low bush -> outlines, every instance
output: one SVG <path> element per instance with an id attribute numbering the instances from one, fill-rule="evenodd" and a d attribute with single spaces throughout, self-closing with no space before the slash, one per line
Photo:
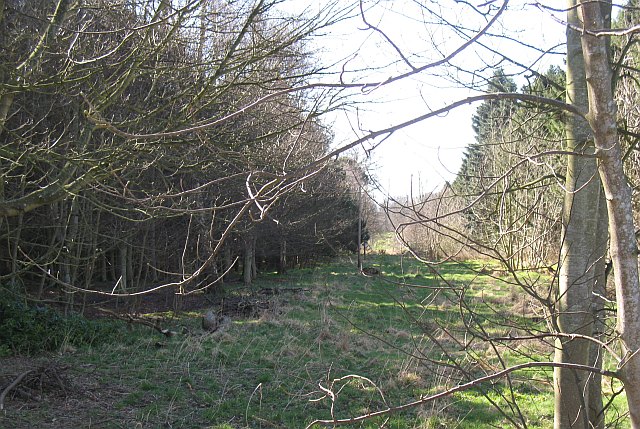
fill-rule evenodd
<path id="1" fill-rule="evenodd" d="M 28 305 L 21 301 L 15 300 L 0 300 L 0 356 L 14 354 L 31 355 L 49 351 L 57 351 L 63 346 L 73 346 L 92 345 L 98 343 L 108 342 L 115 338 L 120 329 L 118 324 L 112 321 L 96 320 L 90 320 L 78 315 L 64 316 L 52 308 L 40 305 Z"/>

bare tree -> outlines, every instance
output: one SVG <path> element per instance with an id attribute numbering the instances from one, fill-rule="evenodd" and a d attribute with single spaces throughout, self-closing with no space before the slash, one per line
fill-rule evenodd
<path id="1" fill-rule="evenodd" d="M 62 0 L 56 3 L 11 1 L 3 3 L 2 49 L 6 52 L 2 64 L 2 183 L 0 209 L 3 219 L 2 275 L 16 283 L 40 283 L 40 296 L 48 287 L 134 296 L 168 285 L 180 293 L 207 287 L 224 272 L 240 250 L 229 237 L 242 232 L 251 235 L 254 222 L 267 221 L 266 214 L 286 193 L 293 193 L 318 174 L 331 158 L 302 169 L 327 154 L 330 139 L 317 118 L 328 106 L 323 94 L 297 89 L 322 69 L 312 65 L 303 43 L 317 31 L 341 19 L 349 11 L 333 1 L 312 14 L 292 16 L 279 9 L 279 1 L 248 1 L 229 3 L 206 0 L 186 1 L 69 2 Z M 255 275 L 255 249 L 251 247 L 251 272 Z"/>

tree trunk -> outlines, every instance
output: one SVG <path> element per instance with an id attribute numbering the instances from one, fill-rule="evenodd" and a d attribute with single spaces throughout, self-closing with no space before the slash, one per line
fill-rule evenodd
<path id="1" fill-rule="evenodd" d="M 157 246 L 158 246 L 157 222 L 151 222 L 150 229 L 151 227 L 151 236 L 150 243 L 148 251 L 150 252 L 149 257 L 150 272 L 151 276 L 150 280 L 155 283 L 159 280 L 158 271 Z"/>
<path id="2" fill-rule="evenodd" d="M 595 251 L 597 247 L 598 206 L 600 187 L 595 159 L 589 156 L 595 152 L 588 121 L 574 115 L 568 118 L 566 126 L 567 149 L 578 154 L 568 156 L 563 222 L 562 244 L 559 263 L 560 269 L 557 308 L 557 327 L 561 333 L 591 336 L 593 331 L 593 323 L 591 306 L 593 287 L 596 275 L 595 266 L 598 256 Z M 554 424 L 556 428 L 589 428 L 589 391 L 586 387 L 590 374 L 583 371 L 558 367 L 554 371 L 555 405 Z M 586 112 L 588 104 L 588 98 L 580 36 L 577 30 L 581 25 L 575 5 L 576 0 L 568 0 L 567 55 L 567 102 Z M 555 362 L 588 365 L 591 344 L 588 340 L 559 337 L 556 341 Z"/>
<path id="3" fill-rule="evenodd" d="M 128 278 L 130 273 L 128 273 L 128 256 L 127 254 L 128 246 L 126 242 L 122 242 L 118 247 L 119 263 L 119 270 L 120 276 L 118 281 L 120 282 L 120 288 L 122 292 L 127 292 L 128 288 Z"/>
<path id="4" fill-rule="evenodd" d="M 606 269 L 606 258 L 609 244 L 607 207 L 603 189 L 601 187 L 598 208 L 598 223 L 596 241 L 599 247 L 596 251 L 600 257 L 597 261 L 595 267 L 596 275 L 592 300 L 593 324 L 593 336 L 601 341 L 606 342 L 606 325 L 604 320 L 607 278 Z M 602 376 L 597 373 L 592 373 L 589 380 L 589 417 L 590 427 L 594 429 L 605 429 L 605 412 L 602 393 Z M 589 366 L 603 369 L 603 347 L 593 342 L 590 347 Z M 600 4 L 606 28 L 611 28 L 611 3 L 604 2 Z M 607 37 L 607 53 L 611 53 L 610 41 Z M 610 54 L 607 61 L 611 62 Z"/>
<path id="5" fill-rule="evenodd" d="M 617 307 L 617 328 L 621 338 L 626 361 L 620 370 L 620 374 L 625 386 L 632 428 L 640 428 L 640 356 L 637 352 L 640 348 L 640 282 L 638 268 L 638 244 L 636 239 L 633 217 L 631 189 L 624 174 L 622 152 L 617 132 L 617 111 L 612 89 L 612 71 L 609 63 L 606 38 L 593 36 L 589 32 L 605 29 L 605 18 L 599 3 L 580 0 L 584 29 L 582 40 L 589 97 L 589 109 L 588 120 L 593 130 L 601 177 L 606 198 L 609 218 L 610 252 L 614 273 Z"/>
<path id="6" fill-rule="evenodd" d="M 357 245 L 358 249 L 357 258 L 358 271 L 362 271 L 363 267 L 362 256 L 361 252 L 362 244 L 362 204 L 363 206 L 362 199 L 362 191 L 361 187 L 359 192 L 358 209 L 358 216 L 357 235 L 358 233 L 357 241 Z"/>
<path id="7" fill-rule="evenodd" d="M 107 251 L 103 249 L 100 254 L 100 280 L 105 283 L 108 281 L 108 269 Z"/>
<path id="8" fill-rule="evenodd" d="M 135 276 L 135 285 L 140 289 L 147 286 L 146 281 L 148 269 L 147 265 L 145 264 L 146 254 L 148 247 L 148 243 L 149 229 L 148 225 L 145 225 L 142 240 L 142 244 L 139 249 L 137 272 Z"/>
<path id="9" fill-rule="evenodd" d="M 244 241 L 244 252 L 243 275 L 243 281 L 246 287 L 252 284 L 253 275 L 254 248 L 255 242 L 252 234 L 245 236 Z"/>
<path id="10" fill-rule="evenodd" d="M 257 277 L 257 238 L 255 235 L 253 238 L 252 246 L 252 250 L 251 255 L 252 253 L 251 268 L 251 274 L 252 280 L 256 279 Z"/>
<path id="11" fill-rule="evenodd" d="M 8 227 L 8 232 L 12 235 L 11 240 L 10 259 L 11 257 L 11 275 L 9 283 L 12 288 L 14 288 L 13 291 L 16 292 L 15 288 L 17 287 L 19 277 L 18 272 L 20 268 L 18 262 L 18 250 L 20 246 L 21 236 L 23 225 L 24 216 L 21 213 L 17 218 L 16 226 L 12 232 Z M 10 223 L 7 218 L 7 224 L 9 227 Z"/>
<path id="12" fill-rule="evenodd" d="M 52 204 L 46 209 L 52 222 L 53 227 L 46 232 L 49 236 L 48 240 L 48 244 L 49 252 L 55 252 L 55 248 L 57 237 L 58 237 L 56 221 L 57 211 L 57 204 Z M 46 286 L 50 284 L 50 280 L 48 275 L 43 273 L 40 279 L 39 284 L 37 295 L 37 300 L 42 300 Z M 47 268 L 48 274 L 51 274 L 51 268 Z M 46 258 L 49 258 L 48 254 Z"/>
<path id="13" fill-rule="evenodd" d="M 231 269 L 233 262 L 232 258 L 232 254 L 230 245 L 225 245 L 223 250 L 222 273 L 226 273 Z M 221 278 L 221 283 L 223 283 L 225 279 L 226 275 Z"/>
<path id="14" fill-rule="evenodd" d="M 598 207 L 598 226 L 596 235 L 597 249 L 597 254 L 601 256 L 596 262 L 595 267 L 596 275 L 592 299 L 593 337 L 605 342 L 606 326 L 604 320 L 606 289 L 606 256 L 608 245 L 608 220 L 606 204 L 603 191 L 601 189 Z M 589 415 L 590 429 L 604 429 L 605 425 L 602 391 L 602 375 L 593 372 L 589 377 Z M 603 347 L 593 342 L 590 346 L 589 366 L 603 369 Z"/>
<path id="15" fill-rule="evenodd" d="M 278 268 L 278 273 L 281 274 L 285 274 L 287 269 L 287 242 L 285 238 L 281 238 L 280 243 L 279 255 Z"/>

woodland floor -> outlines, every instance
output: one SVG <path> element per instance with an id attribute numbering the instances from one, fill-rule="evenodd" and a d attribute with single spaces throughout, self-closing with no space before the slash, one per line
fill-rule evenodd
<path id="1" fill-rule="evenodd" d="M 7 392 L 5 409 L 0 414 L 0 428 L 79 428 L 142 427 L 137 418 L 115 404 L 131 393 L 130 387 L 115 379 L 109 380 L 94 371 L 95 365 L 91 363 L 74 362 L 73 356 L 81 352 L 70 346 L 61 350 L 58 354 L 36 357 L 25 356 L 0 358 L 0 392 L 22 375 L 26 374 L 17 386 Z M 88 297 L 84 304 L 84 316 L 92 319 L 121 317 L 128 331 L 137 330 L 133 335 L 158 339 L 154 344 L 155 348 L 165 347 L 167 338 L 150 329 L 145 332 L 135 320 L 157 321 L 159 327 L 181 325 L 183 330 L 175 334 L 185 336 L 206 334 L 187 324 L 178 322 L 183 318 L 176 317 L 174 295 L 170 292 L 161 291 L 149 294 L 135 301 L 100 297 Z M 202 293 L 184 296 L 180 300 L 180 314 L 188 314 L 187 318 L 196 319 L 211 308 L 218 309 L 218 314 L 226 316 L 232 320 L 251 320 L 257 318 L 273 304 L 267 297 L 280 292 L 280 288 L 268 288 L 250 292 L 238 293 L 240 282 L 232 282 L 229 286 L 237 292 L 229 296 Z M 129 313 L 136 319 L 127 321 Z M 10 416 L 11 410 L 18 411 L 15 416 Z M 167 423 L 163 427 L 174 427 Z"/>
<path id="2" fill-rule="evenodd" d="M 251 290 L 236 284 L 227 285 L 226 299 L 213 295 L 195 295 L 183 301 L 183 311 L 174 314 L 172 300 L 160 295 L 148 297 L 139 306 L 140 317 L 177 333 L 169 338 L 147 325 L 122 323 L 121 336 L 91 347 L 62 347 L 57 353 L 36 357 L 0 358 L 0 392 L 24 372 L 31 371 L 6 396 L 0 416 L 0 429 L 50 428 L 200 428 L 223 429 L 250 428 L 303 428 L 315 419 L 331 418 L 331 404 L 319 386 L 330 387 L 330 380 L 355 374 L 359 375 L 336 383 L 335 418 L 350 417 L 411 401 L 423 395 L 434 394 L 457 382 L 419 356 L 441 356 L 424 334 L 427 322 L 449 323 L 456 330 L 457 310 L 446 289 L 430 289 L 443 283 L 422 266 L 400 256 L 372 256 L 367 263 L 381 273 L 368 277 L 357 274 L 352 261 L 347 260 L 313 269 L 293 270 L 285 276 L 265 273 Z M 486 393 L 478 389 L 465 392 L 394 415 L 385 423 L 383 418 L 348 427 L 424 428 L 481 428 L 510 427 L 505 417 L 486 402 Z M 542 369 L 514 379 L 514 392 L 529 429 L 546 428 L 552 425 L 551 371 Z M 453 265 L 442 268 L 448 282 L 472 285 L 469 292 L 507 312 L 521 312 L 524 307 L 522 299 L 480 272 L 486 271 L 478 262 L 465 267 Z M 210 309 L 222 310 L 230 321 L 211 334 L 201 330 L 202 315 Z M 123 303 L 101 302 L 97 307 L 122 315 L 126 307 Z M 623 405 L 617 427 L 626 428 Z M 539 357 L 547 359 L 551 350 L 538 349 Z M 92 316 L 104 315 L 104 311 L 93 310 Z"/>

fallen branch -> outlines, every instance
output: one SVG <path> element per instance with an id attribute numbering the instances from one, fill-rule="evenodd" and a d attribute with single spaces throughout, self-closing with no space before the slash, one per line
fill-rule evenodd
<path id="1" fill-rule="evenodd" d="M 113 317 L 117 319 L 125 321 L 132 324 L 140 324 L 154 329 L 168 338 L 177 334 L 177 332 L 166 329 L 161 328 L 157 320 L 153 321 L 148 320 L 143 318 L 137 317 L 129 313 L 122 315 L 107 309 L 101 308 L 97 308 L 101 311 L 108 314 Z"/>
<path id="2" fill-rule="evenodd" d="M 298 293 L 308 291 L 310 291 L 310 289 L 304 289 L 300 287 L 296 287 L 298 288 L 263 288 L 259 290 L 259 293 L 263 295 L 277 295 L 283 293 Z"/>
<path id="3" fill-rule="evenodd" d="M 29 370 L 22 373 L 16 377 L 14 381 L 7 386 L 0 394 L 0 410 L 1 412 L 4 408 L 4 402 L 5 398 L 10 391 L 17 386 L 18 386 L 21 381 L 28 375 L 33 372 L 33 370 Z"/>

